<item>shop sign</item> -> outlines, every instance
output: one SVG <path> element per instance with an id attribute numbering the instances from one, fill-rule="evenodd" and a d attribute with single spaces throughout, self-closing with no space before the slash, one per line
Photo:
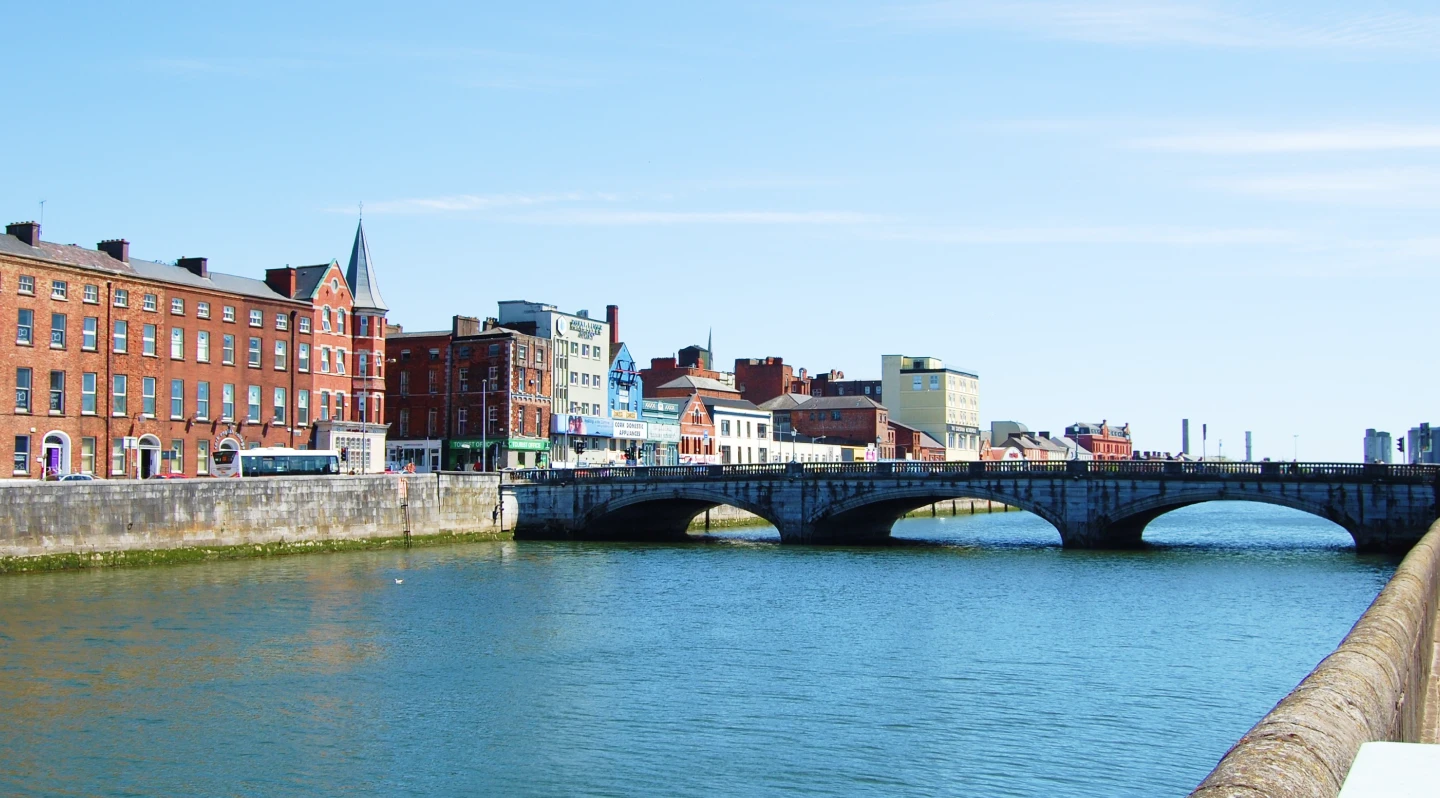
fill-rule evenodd
<path id="1" fill-rule="evenodd" d="M 712 454 L 681 454 L 679 460 L 681 465 L 701 465 L 720 464 L 720 456 Z"/>
<path id="2" fill-rule="evenodd" d="M 559 434 L 604 437 L 614 437 L 612 420 L 608 418 L 563 414 L 552 414 L 551 432 Z"/>
<path id="3" fill-rule="evenodd" d="M 617 438 L 643 440 L 647 437 L 647 424 L 643 422 L 624 420 L 616 420 L 612 422 L 613 432 L 613 437 Z"/>
<path id="4" fill-rule="evenodd" d="M 615 409 L 611 411 L 612 419 L 619 419 L 638 420 L 639 415 L 635 411 L 619 409 Z"/>
<path id="5" fill-rule="evenodd" d="M 521 438 L 511 438 L 506 441 L 506 447 L 512 451 L 548 451 L 550 445 L 548 440 L 543 439 Z"/>
<path id="6" fill-rule="evenodd" d="M 680 427 L 678 424 L 661 424 L 652 422 L 648 424 L 648 434 L 647 439 L 662 442 L 679 442 L 681 438 Z"/>
<path id="7" fill-rule="evenodd" d="M 597 337 L 602 333 L 602 328 L 600 324 L 596 322 L 584 319 L 576 318 L 569 318 L 567 321 L 567 328 L 581 338 L 589 340 Z"/>

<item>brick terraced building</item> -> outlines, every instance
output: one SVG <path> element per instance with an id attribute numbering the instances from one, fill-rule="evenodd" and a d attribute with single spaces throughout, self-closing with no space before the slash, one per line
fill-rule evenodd
<path id="1" fill-rule="evenodd" d="M 361 453 L 384 439 L 381 379 L 385 307 L 378 292 L 362 228 L 358 229 L 348 275 L 335 263 L 268 270 L 264 281 L 211 271 L 206 258 L 181 258 L 173 264 L 131 258 L 127 240 L 104 240 L 95 250 L 41 241 L 38 223 L 9 224 L 0 240 L 0 383 L 7 383 L 14 401 L 0 404 L 0 447 L 8 448 L 9 469 L 0 468 L 0 477 L 37 478 L 84 472 L 108 478 L 209 474 L 213 450 L 268 446 L 324 448 L 361 444 L 346 466 L 362 470 Z"/>

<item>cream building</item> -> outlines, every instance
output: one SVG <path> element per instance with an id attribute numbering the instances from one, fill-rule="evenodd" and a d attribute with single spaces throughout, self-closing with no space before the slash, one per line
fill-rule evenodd
<path id="1" fill-rule="evenodd" d="M 896 355 L 883 355 L 882 360 L 882 393 L 885 405 L 895 421 L 924 431 L 946 446 L 946 460 L 976 460 L 980 458 L 979 399 L 978 375 L 946 367 L 939 358 Z"/>

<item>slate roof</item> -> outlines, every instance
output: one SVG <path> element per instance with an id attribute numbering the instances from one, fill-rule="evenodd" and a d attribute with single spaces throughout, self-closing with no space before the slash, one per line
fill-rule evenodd
<path id="1" fill-rule="evenodd" d="M 762 409 L 773 411 L 783 411 L 792 410 L 803 405 L 812 400 L 810 395 L 787 393 L 773 398 L 757 405 Z"/>
<path id="2" fill-rule="evenodd" d="M 746 400 L 702 396 L 700 399 L 702 403 L 706 405 L 708 409 L 717 407 L 758 412 L 766 412 L 754 404 Z"/>
<path id="3" fill-rule="evenodd" d="M 42 241 L 37 247 L 31 247 L 12 235 L 0 235 L 0 252 L 45 260 L 104 273 L 130 275 L 157 281 L 282 302 L 294 301 L 272 289 L 263 281 L 210 270 L 208 278 L 202 278 L 187 270 L 174 265 L 131 258 L 128 263 L 111 258 L 108 254 L 74 245 L 61 245 Z"/>
<path id="4" fill-rule="evenodd" d="M 687 376 L 683 376 L 657 387 L 660 388 L 686 388 L 694 390 L 701 389 L 723 391 L 739 394 L 733 387 L 711 378 Z"/>
<path id="5" fill-rule="evenodd" d="M 330 263 L 296 267 L 296 275 L 297 283 L 296 294 L 297 298 L 313 299 L 316 292 L 322 283 L 324 276 L 335 263 Z"/>
<path id="6" fill-rule="evenodd" d="M 357 227 L 357 232 L 346 274 L 346 280 L 349 285 L 353 299 L 353 305 L 356 310 L 368 310 L 389 311 L 380 294 L 377 281 L 373 269 L 363 228 L 363 221 Z"/>
<path id="7" fill-rule="evenodd" d="M 809 402 L 804 403 L 804 408 L 820 410 L 829 409 L 884 409 L 884 406 L 868 397 L 848 395 L 842 396 L 812 397 Z"/>

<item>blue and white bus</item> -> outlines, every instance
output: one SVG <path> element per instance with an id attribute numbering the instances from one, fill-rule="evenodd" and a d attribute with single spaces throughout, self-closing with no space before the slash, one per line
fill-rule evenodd
<path id="1" fill-rule="evenodd" d="M 338 452 L 331 450 L 303 450 L 275 447 L 243 450 L 217 450 L 212 453 L 213 473 L 218 477 L 288 476 L 302 475 L 332 475 L 340 473 L 340 460 Z"/>

